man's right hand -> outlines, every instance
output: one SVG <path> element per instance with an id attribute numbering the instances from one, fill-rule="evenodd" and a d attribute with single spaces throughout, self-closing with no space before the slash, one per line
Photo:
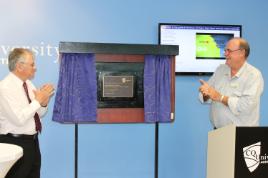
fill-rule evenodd
<path id="1" fill-rule="evenodd" d="M 35 99 L 39 102 L 41 106 L 46 106 L 48 103 L 50 98 L 54 93 L 54 88 L 52 84 L 47 84 L 43 85 L 40 89 L 33 91 L 35 95 Z"/>
<path id="2" fill-rule="evenodd" d="M 199 90 L 203 95 L 204 96 L 209 96 L 209 91 L 210 85 L 209 87 L 208 83 L 201 79 L 199 80 L 201 84 L 201 87 L 200 85 Z"/>
<path id="3" fill-rule="evenodd" d="M 214 101 L 221 102 L 221 96 L 222 96 L 217 90 L 212 87 L 206 82 L 204 80 L 200 79 L 200 83 L 202 84 L 199 89 L 199 91 L 203 94 L 204 100 L 204 101 L 208 99 L 212 99 Z"/>

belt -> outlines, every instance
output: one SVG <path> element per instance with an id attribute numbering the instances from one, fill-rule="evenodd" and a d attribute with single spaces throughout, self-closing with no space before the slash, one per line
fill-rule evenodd
<path id="1" fill-rule="evenodd" d="M 15 138 L 28 139 L 34 140 L 38 138 L 38 134 L 31 135 L 21 134 L 17 134 L 9 133 L 7 134 L 6 135 L 6 136 Z"/>

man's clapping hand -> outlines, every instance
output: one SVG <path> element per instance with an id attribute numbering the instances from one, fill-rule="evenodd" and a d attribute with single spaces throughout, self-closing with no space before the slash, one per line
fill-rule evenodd
<path id="1" fill-rule="evenodd" d="M 221 94 L 216 90 L 212 87 L 206 82 L 204 80 L 200 79 L 201 87 L 200 85 L 199 90 L 202 94 L 204 98 L 204 100 L 206 100 L 210 98 L 211 99 L 214 101 L 220 101 L 221 99 Z"/>
<path id="2" fill-rule="evenodd" d="M 47 106 L 48 103 L 50 98 L 54 93 L 54 88 L 52 84 L 46 84 L 41 87 L 41 88 L 34 91 L 33 91 L 35 95 L 35 99 L 39 102 L 41 106 Z"/>

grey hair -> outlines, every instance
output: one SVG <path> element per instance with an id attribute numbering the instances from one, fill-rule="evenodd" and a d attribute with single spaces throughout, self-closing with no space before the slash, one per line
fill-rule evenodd
<path id="1" fill-rule="evenodd" d="M 246 40 L 241 38 L 239 41 L 240 41 L 240 48 L 245 50 L 245 57 L 247 58 L 249 56 L 250 52 L 250 47 L 247 41 Z"/>
<path id="2" fill-rule="evenodd" d="M 33 55 L 33 52 L 31 50 L 23 48 L 15 48 L 9 53 L 8 60 L 8 65 L 9 71 L 14 71 L 17 63 L 20 62 L 24 62 L 25 60 L 25 54 L 28 53 L 32 55 Z"/>
<path id="3" fill-rule="evenodd" d="M 244 39 L 243 38 L 235 37 L 236 38 L 232 38 L 239 41 L 239 47 L 240 49 L 244 49 L 245 51 L 245 58 L 249 58 L 248 57 L 250 53 L 250 47 L 248 42 Z"/>

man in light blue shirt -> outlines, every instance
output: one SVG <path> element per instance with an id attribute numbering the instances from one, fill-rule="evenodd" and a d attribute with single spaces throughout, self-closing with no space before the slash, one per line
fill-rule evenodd
<path id="1" fill-rule="evenodd" d="M 201 85 L 199 89 L 199 98 L 202 103 L 211 103 L 210 113 L 211 121 L 214 128 L 219 128 L 231 124 L 238 126 L 258 126 L 259 122 L 260 98 L 262 94 L 264 86 L 263 78 L 261 72 L 247 62 L 247 58 L 250 52 L 250 49 L 247 41 L 241 38 L 232 38 L 227 44 L 225 50 L 226 63 L 219 66 L 216 70 L 211 78 L 207 82 L 200 80 Z"/>

